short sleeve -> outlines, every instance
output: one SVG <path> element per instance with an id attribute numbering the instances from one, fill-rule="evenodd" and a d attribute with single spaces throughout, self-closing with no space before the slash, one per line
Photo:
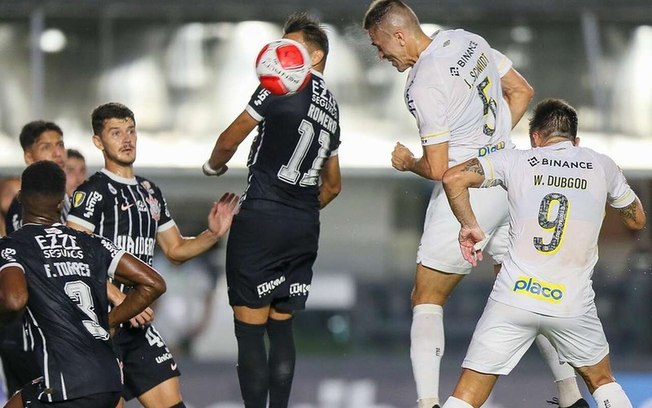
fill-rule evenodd
<path id="1" fill-rule="evenodd" d="M 87 181 L 78 187 L 78 188 L 73 194 L 71 200 L 71 206 L 67 221 L 78 224 L 92 232 L 96 232 L 96 226 L 101 225 L 101 216 L 106 200 L 104 191 L 95 188 L 94 184 Z"/>
<path id="2" fill-rule="evenodd" d="M 107 273 L 110 278 L 114 278 L 115 273 L 118 263 L 121 258 L 125 253 L 125 251 L 117 247 L 114 243 L 107 239 L 98 235 L 93 235 L 93 238 L 99 241 L 99 247 L 102 254 L 102 259 L 107 259 L 109 264 L 108 266 Z"/>
<path id="3" fill-rule="evenodd" d="M 258 122 L 260 122 L 265 118 L 267 109 L 272 102 L 280 97 L 272 94 L 271 92 L 261 86 L 259 86 L 253 94 L 245 110 Z"/>
<path id="4" fill-rule="evenodd" d="M 2 238 L 0 241 L 0 271 L 5 268 L 11 266 L 15 266 L 25 270 L 18 259 L 18 249 L 17 247 L 11 238 Z"/>
<path id="5" fill-rule="evenodd" d="M 450 127 L 446 115 L 446 108 L 448 99 L 445 92 L 439 86 L 433 85 L 423 87 L 419 87 L 417 83 L 408 92 L 407 102 L 408 108 L 413 114 L 416 120 L 421 140 L 423 146 L 447 142 L 450 138 Z"/>
<path id="6" fill-rule="evenodd" d="M 158 227 L 156 232 L 162 232 L 171 228 L 176 225 L 172 217 L 167 203 L 161 191 L 158 187 L 155 187 L 155 195 L 161 206 L 160 211 L 160 218 Z"/>
<path id="7" fill-rule="evenodd" d="M 492 55 L 494 60 L 496 64 L 496 68 L 500 76 L 501 77 L 505 76 L 512 68 L 513 64 L 511 60 L 506 56 L 500 52 L 492 48 Z"/>
<path id="8" fill-rule="evenodd" d="M 607 183 L 607 201 L 612 208 L 622 208 L 626 207 L 636 200 L 636 195 L 629 185 L 622 171 L 611 158 L 602 155 L 603 160 L 602 160 L 605 171 L 605 176 Z"/>
<path id="9" fill-rule="evenodd" d="M 480 187 L 490 187 L 498 185 L 502 185 L 506 186 L 506 182 L 509 178 L 509 170 L 508 153 L 513 153 L 516 151 L 506 151 L 504 150 L 495 152 L 488 156 L 478 158 L 478 160 L 483 169 L 485 177 L 485 181 Z"/>
<path id="10" fill-rule="evenodd" d="M 22 224 L 22 207 L 16 196 L 14 197 L 9 207 L 5 216 L 6 233 L 7 235 L 16 230 L 20 228 Z"/>

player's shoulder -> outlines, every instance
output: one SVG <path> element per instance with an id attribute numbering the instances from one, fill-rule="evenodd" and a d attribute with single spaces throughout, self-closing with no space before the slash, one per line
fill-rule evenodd
<path id="1" fill-rule="evenodd" d="M 109 181 L 109 177 L 101 171 L 97 171 L 86 180 L 78 186 L 77 190 L 88 192 L 88 191 L 92 191 L 101 190 L 106 188 Z"/>

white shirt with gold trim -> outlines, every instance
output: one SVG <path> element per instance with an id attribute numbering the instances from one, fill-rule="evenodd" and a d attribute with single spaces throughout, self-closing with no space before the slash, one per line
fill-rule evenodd
<path id="1" fill-rule="evenodd" d="M 541 314 L 562 317 L 572 317 L 584 314 L 593 303 L 594 295 L 592 280 L 593 269 L 598 259 L 598 238 L 605 212 L 605 202 L 615 208 L 622 208 L 632 203 L 636 197 L 619 168 L 611 158 L 587 148 L 573 146 L 570 141 L 530 150 L 500 151 L 479 159 L 485 173 L 486 185 L 499 183 L 506 187 L 509 199 L 510 235 L 508 251 L 490 297 L 496 301 Z"/>
<path id="2" fill-rule="evenodd" d="M 428 48 L 423 51 L 408 75 L 404 95 L 407 108 L 417 120 L 422 146 L 449 142 L 449 165 L 453 165 L 474 157 L 483 156 L 493 151 L 506 148 L 511 150 L 514 146 L 509 136 L 511 129 L 511 112 L 502 94 L 501 79 L 512 67 L 512 62 L 506 56 L 495 50 L 480 36 L 458 29 L 437 32 Z"/>

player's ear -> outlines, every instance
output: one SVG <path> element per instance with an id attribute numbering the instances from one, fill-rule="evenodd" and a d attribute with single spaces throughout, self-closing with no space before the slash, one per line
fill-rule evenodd
<path id="1" fill-rule="evenodd" d="M 315 49 L 315 50 L 311 52 L 311 65 L 314 67 L 318 66 L 319 64 L 323 62 L 324 56 L 324 51 L 319 49 Z"/>
<path id="2" fill-rule="evenodd" d="M 404 46 L 406 43 L 406 37 L 402 30 L 397 30 L 396 32 L 395 30 L 393 37 L 398 41 L 401 46 Z"/>
<path id="3" fill-rule="evenodd" d="M 573 140 L 573 145 L 575 146 L 579 146 L 580 144 L 580 137 L 575 137 L 574 142 Z"/>
<path id="4" fill-rule="evenodd" d="M 103 151 L 104 149 L 104 147 L 101 138 L 97 135 L 93 135 L 92 138 L 93 143 L 98 149 Z"/>
<path id="5" fill-rule="evenodd" d="M 27 165 L 33 164 L 35 160 L 34 159 L 30 148 L 24 152 L 24 160 Z"/>

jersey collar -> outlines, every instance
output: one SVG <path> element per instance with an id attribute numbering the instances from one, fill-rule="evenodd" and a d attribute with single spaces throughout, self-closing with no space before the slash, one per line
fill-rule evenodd
<path id="1" fill-rule="evenodd" d="M 138 185 L 137 181 L 135 177 L 129 178 L 122 177 L 116 174 L 111 172 L 105 168 L 101 168 L 103 169 L 99 170 L 111 179 L 117 182 L 124 184 L 133 185 Z"/>

